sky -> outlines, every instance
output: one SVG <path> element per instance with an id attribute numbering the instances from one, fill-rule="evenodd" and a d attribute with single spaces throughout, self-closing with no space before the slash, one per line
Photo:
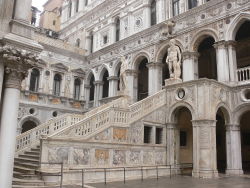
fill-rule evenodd
<path id="1" fill-rule="evenodd" d="M 32 5 L 36 7 L 41 11 L 43 11 L 43 5 L 48 1 L 46 0 L 32 0 Z"/>

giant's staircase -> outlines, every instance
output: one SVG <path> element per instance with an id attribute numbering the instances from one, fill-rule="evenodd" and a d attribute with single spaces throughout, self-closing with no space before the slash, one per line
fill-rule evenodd
<path id="1" fill-rule="evenodd" d="M 40 138 L 43 137 L 51 138 L 58 137 L 62 137 L 66 135 L 65 139 L 70 138 L 85 140 L 97 134 L 112 125 L 124 125 L 128 126 L 132 123 L 155 111 L 166 104 L 166 90 L 162 90 L 157 93 L 143 100 L 130 105 L 127 97 L 122 97 L 102 106 L 96 108 L 82 115 L 72 114 L 66 114 L 48 121 L 29 131 L 17 136 L 16 145 L 16 153 L 14 167 L 14 172 L 13 187 L 27 187 L 44 187 L 44 182 L 39 175 L 40 159 Z"/>

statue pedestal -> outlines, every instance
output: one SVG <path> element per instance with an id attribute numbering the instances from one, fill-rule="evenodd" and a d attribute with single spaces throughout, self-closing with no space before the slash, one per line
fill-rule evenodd
<path id="1" fill-rule="evenodd" d="M 171 85 L 175 84 L 182 83 L 182 79 L 169 78 L 171 79 L 166 79 L 165 82 L 165 86 Z"/>
<path id="2" fill-rule="evenodd" d="M 132 99 L 131 98 L 128 94 L 128 92 L 124 91 L 118 91 L 118 96 L 119 96 L 123 98 L 127 101 L 127 104 L 125 105 L 128 105 L 132 104 Z"/>

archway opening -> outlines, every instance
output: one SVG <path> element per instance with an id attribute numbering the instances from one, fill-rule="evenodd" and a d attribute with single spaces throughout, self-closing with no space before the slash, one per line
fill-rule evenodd
<path id="1" fill-rule="evenodd" d="M 247 111 L 247 112 L 243 114 L 240 120 L 241 138 L 241 142 L 242 160 L 242 166 L 244 173 L 250 174 L 250 128 L 249 124 L 250 120 L 250 111 Z"/>
<path id="2" fill-rule="evenodd" d="M 193 174 L 192 173 L 193 159 L 193 134 L 192 119 L 192 115 L 189 109 L 185 107 L 181 107 L 176 113 L 177 127 L 176 144 L 177 142 L 177 153 L 176 158 L 177 164 L 184 165 L 189 168 L 185 168 L 182 173 L 189 175 Z"/>
<path id="3" fill-rule="evenodd" d="M 109 80 L 108 79 L 109 75 L 107 70 L 106 69 L 103 75 L 103 89 L 102 98 L 105 98 L 109 96 Z"/>
<path id="4" fill-rule="evenodd" d="M 216 51 L 214 47 L 213 46 L 215 42 L 214 38 L 210 37 L 206 37 L 200 44 L 198 47 L 199 56 L 198 61 L 198 74 L 199 78 L 204 78 L 213 79 L 217 80 L 217 70 L 216 55 Z"/>
<path id="5" fill-rule="evenodd" d="M 147 97 L 148 95 L 148 70 L 147 65 L 148 61 L 147 58 L 145 58 L 140 62 L 139 66 L 138 71 L 138 100 L 139 101 Z"/>
<path id="6" fill-rule="evenodd" d="M 93 101 L 94 99 L 95 86 L 94 85 L 95 79 L 93 74 L 92 73 L 90 80 L 90 92 L 89 101 Z"/>
<path id="7" fill-rule="evenodd" d="M 217 111 L 216 118 L 216 142 L 217 160 L 217 169 L 219 173 L 225 173 L 227 167 L 226 152 L 226 132 L 225 121 L 225 117 L 223 113 L 221 108 Z"/>
<path id="8" fill-rule="evenodd" d="M 30 120 L 26 121 L 25 121 L 22 126 L 22 130 L 21 133 L 24 133 L 36 127 L 37 125 L 34 121 Z"/>
<path id="9" fill-rule="evenodd" d="M 237 65 L 237 69 L 242 69 L 238 71 L 238 80 L 241 81 L 250 80 L 250 21 L 245 21 L 240 27 L 237 32 L 236 35 L 235 40 L 237 41 L 236 46 L 236 51 Z"/>
<path id="10" fill-rule="evenodd" d="M 166 59 L 168 55 L 167 51 L 164 56 L 162 61 L 163 65 L 162 70 L 162 83 L 163 87 L 165 84 L 165 80 L 170 78 L 170 75 L 168 65 L 166 62 Z"/>

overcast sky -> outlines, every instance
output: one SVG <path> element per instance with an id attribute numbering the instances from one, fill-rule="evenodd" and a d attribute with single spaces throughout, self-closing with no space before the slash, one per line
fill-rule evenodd
<path id="1" fill-rule="evenodd" d="M 48 1 L 46 0 L 32 0 L 32 5 L 36 7 L 41 11 L 43 11 L 43 5 Z"/>

